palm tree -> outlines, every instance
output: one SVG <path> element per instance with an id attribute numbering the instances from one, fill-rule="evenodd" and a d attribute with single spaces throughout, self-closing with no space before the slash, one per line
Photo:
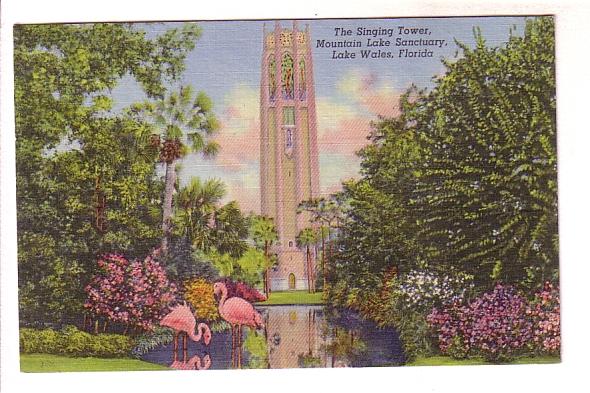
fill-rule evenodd
<path id="1" fill-rule="evenodd" d="M 248 219 L 242 213 L 236 201 L 231 201 L 220 208 L 216 209 L 213 215 L 213 223 L 212 228 L 213 242 L 217 250 L 222 253 L 227 253 L 235 258 L 240 258 L 248 248 L 247 240 L 248 236 Z"/>
<path id="2" fill-rule="evenodd" d="M 270 248 L 278 239 L 278 234 L 273 219 L 265 216 L 253 216 L 251 223 L 251 237 L 258 246 L 262 246 L 264 250 L 264 255 L 267 261 L 267 268 L 264 273 L 264 291 L 267 298 L 268 298 L 270 293 L 269 270 L 272 264 L 270 261 Z"/>
<path id="3" fill-rule="evenodd" d="M 163 206 L 162 229 L 163 234 L 161 247 L 163 252 L 167 251 L 172 225 L 171 226 L 173 194 L 176 181 L 176 172 L 175 165 L 178 159 L 184 156 L 191 150 L 201 154 L 206 158 L 214 156 L 219 148 L 219 144 L 209 139 L 219 128 L 217 119 L 212 112 L 212 103 L 205 93 L 201 92 L 194 96 L 192 86 L 182 86 L 178 92 L 173 92 L 160 100 L 132 106 L 130 113 L 147 118 L 153 126 L 152 144 L 159 148 L 160 155 L 159 159 L 165 166 L 165 186 Z"/>
<path id="4" fill-rule="evenodd" d="M 315 292 L 313 280 L 314 280 L 313 273 L 313 268 L 311 254 L 311 248 L 316 244 L 317 240 L 317 233 L 311 228 L 304 228 L 299 234 L 296 239 L 298 247 L 302 249 L 305 248 L 306 250 L 307 273 L 308 287 L 308 291 L 311 293 Z"/>
<path id="5" fill-rule="evenodd" d="M 330 258 L 332 246 L 331 243 L 332 233 L 332 229 L 337 228 L 342 215 L 342 210 L 335 197 L 329 199 L 319 198 L 303 201 L 298 208 L 298 215 L 306 211 L 310 216 L 310 222 L 319 226 L 319 234 L 321 241 L 321 268 L 323 279 L 323 286 L 325 289 L 326 283 L 326 242 L 330 243 Z"/>
<path id="6" fill-rule="evenodd" d="M 177 208 L 176 221 L 181 224 L 182 235 L 187 236 L 192 244 L 202 251 L 206 251 L 208 244 L 209 232 L 208 227 L 213 217 L 217 205 L 226 194 L 225 184 L 220 179 L 209 179 L 204 182 L 194 176 L 189 183 L 178 192 L 175 199 Z"/>

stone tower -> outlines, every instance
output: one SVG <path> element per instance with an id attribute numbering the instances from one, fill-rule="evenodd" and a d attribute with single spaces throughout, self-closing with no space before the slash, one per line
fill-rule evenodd
<path id="1" fill-rule="evenodd" d="M 260 177 L 261 191 L 261 211 L 263 215 L 273 218 L 279 235 L 279 241 L 274 250 L 278 257 L 278 266 L 270 272 L 270 280 L 271 290 L 293 290 L 307 289 L 307 273 L 305 252 L 297 248 L 296 238 L 301 229 L 310 226 L 309 217 L 305 214 L 296 214 L 299 202 L 319 196 L 319 180 L 316 114 L 312 56 L 309 29 L 300 30 L 296 21 L 289 30 L 281 27 L 280 22 L 275 22 L 274 31 L 268 32 L 264 28 L 263 39 L 263 52 L 261 66 L 260 106 L 261 114 L 261 147 Z"/>

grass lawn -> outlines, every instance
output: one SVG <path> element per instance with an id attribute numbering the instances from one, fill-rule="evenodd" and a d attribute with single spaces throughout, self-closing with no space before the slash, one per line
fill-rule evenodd
<path id="1" fill-rule="evenodd" d="M 20 354 L 20 367 L 22 372 L 75 372 L 98 371 L 138 371 L 161 370 L 170 370 L 167 367 L 134 359 L 120 358 L 107 359 L 99 358 L 79 358 L 45 354 Z"/>
<path id="2" fill-rule="evenodd" d="M 323 292 L 309 293 L 306 291 L 285 291 L 283 292 L 271 292 L 268 300 L 263 302 L 257 303 L 259 305 L 281 305 L 310 304 L 324 304 L 325 302 L 322 298 Z"/>
<path id="3" fill-rule="evenodd" d="M 414 362 L 406 364 L 409 366 L 429 366 L 452 365 L 487 365 L 492 364 L 481 358 L 458 360 L 443 356 L 432 356 L 434 357 L 422 358 L 417 358 Z M 510 363 L 504 363 L 507 364 L 545 364 L 560 363 L 560 357 L 544 356 L 541 357 L 526 357 L 518 358 Z"/>

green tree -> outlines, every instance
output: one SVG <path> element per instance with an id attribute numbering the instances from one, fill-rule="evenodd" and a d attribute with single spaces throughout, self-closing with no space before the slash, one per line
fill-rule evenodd
<path id="1" fill-rule="evenodd" d="M 256 215 L 251 218 L 251 223 L 250 230 L 251 236 L 257 246 L 263 249 L 265 258 L 267 259 L 267 268 L 264 273 L 264 291 L 267 298 L 269 297 L 270 292 L 269 271 L 273 264 L 270 254 L 270 250 L 273 244 L 278 241 L 278 234 L 272 218 L 263 216 Z"/>
<path id="2" fill-rule="evenodd" d="M 209 179 L 203 182 L 198 178 L 193 177 L 187 185 L 179 190 L 176 196 L 176 212 L 175 219 L 177 232 L 182 236 L 186 236 L 197 249 L 207 252 L 212 242 L 210 225 L 216 210 L 217 206 L 226 193 L 225 183 L 217 179 Z"/>
<path id="3" fill-rule="evenodd" d="M 178 238 L 174 238 L 170 244 L 169 251 L 163 258 L 167 273 L 168 278 L 176 283 L 178 288 L 182 288 L 183 283 L 195 278 L 202 278 L 210 282 L 212 282 L 218 278 L 219 273 L 212 260 L 208 255 L 199 250 L 195 250 L 187 236 Z"/>
<path id="4" fill-rule="evenodd" d="M 249 226 L 248 217 L 244 216 L 239 207 L 236 201 L 232 201 L 219 208 L 214 212 L 212 229 L 212 235 L 214 246 L 219 252 L 228 254 L 235 258 L 240 258 L 248 248 L 247 240 L 249 232 Z"/>
<path id="5" fill-rule="evenodd" d="M 221 277 L 233 277 L 235 271 L 237 267 L 236 260 L 226 253 L 223 254 L 214 249 L 209 252 L 206 256 L 212 263 L 219 272 Z"/>
<path id="6" fill-rule="evenodd" d="M 92 24 L 62 25 L 17 25 L 14 29 L 16 168 L 20 321 L 24 324 L 74 323 L 82 309 L 83 287 L 90 277 L 97 255 L 107 251 L 124 252 L 132 257 L 145 256 L 154 243 L 154 216 L 159 215 L 158 196 L 162 188 L 155 175 L 154 152 L 146 142 L 144 124 L 130 119 L 123 119 L 109 112 L 112 104 L 108 91 L 114 88 L 121 77 L 131 75 L 141 84 L 149 97 L 157 97 L 163 95 L 165 83 L 171 82 L 183 72 L 186 54 L 194 48 L 199 29 L 194 24 L 168 30 L 162 34 L 150 37 L 143 31 L 126 24 Z"/>
<path id="7" fill-rule="evenodd" d="M 314 283 L 314 273 L 311 250 L 313 246 L 317 243 L 318 239 L 317 233 L 314 229 L 310 228 L 304 228 L 300 232 L 296 238 L 297 246 L 302 249 L 305 249 L 306 255 L 306 264 L 308 287 L 308 291 L 311 293 L 315 292 Z"/>
<path id="8" fill-rule="evenodd" d="M 524 37 L 513 36 L 503 48 L 486 47 L 483 37 L 477 32 L 477 46 L 472 49 L 462 45 L 463 56 L 455 62 L 446 61 L 447 72 L 438 79 L 434 90 L 420 99 L 416 106 L 414 120 L 423 138 L 423 144 L 428 152 L 428 160 L 416 189 L 415 206 L 421 220 L 420 242 L 429 253 L 430 261 L 443 265 L 458 265 L 461 269 L 474 275 L 481 285 L 491 285 L 491 278 L 516 283 L 528 279 L 540 283 L 555 276 L 558 267 L 556 122 L 554 21 L 550 16 L 527 20 Z"/>
<path id="9" fill-rule="evenodd" d="M 254 248 L 249 248 L 240 258 L 236 260 L 236 266 L 238 270 L 234 272 L 232 278 L 246 283 L 254 287 L 260 285 L 264 270 L 265 272 L 268 268 L 268 260 L 261 251 Z"/>
<path id="10" fill-rule="evenodd" d="M 325 198 L 317 198 L 304 201 L 298 206 L 298 214 L 309 214 L 309 221 L 317 226 L 319 237 L 321 240 L 321 261 L 320 265 L 324 289 L 326 285 L 326 243 L 330 242 L 330 255 L 332 248 L 331 240 L 333 232 L 338 227 L 342 217 L 342 209 L 335 197 L 327 199 Z"/>
<path id="11" fill-rule="evenodd" d="M 176 161 L 191 151 L 202 154 L 205 158 L 215 156 L 220 146 L 210 138 L 219 128 L 218 122 L 212 111 L 212 102 L 203 91 L 195 95 L 191 86 L 181 86 L 178 92 L 173 92 L 159 100 L 146 102 L 132 106 L 130 115 L 148 119 L 153 127 L 154 142 L 160 147 L 160 161 L 165 165 L 165 184 L 162 223 L 162 250 L 166 253 L 172 229 L 173 195 L 176 182 Z"/>
<path id="12" fill-rule="evenodd" d="M 333 285 L 338 281 L 343 281 L 343 287 L 348 289 L 357 288 L 368 293 L 375 290 L 386 272 L 393 268 L 399 271 L 411 270 L 419 262 L 421 253 L 416 243 L 417 221 L 411 203 L 414 188 L 423 164 L 424 156 L 416 131 L 408 119 L 407 107 L 411 106 L 409 99 L 413 92 L 402 97 L 402 111 L 399 117 L 394 119 L 384 119 L 373 124 L 370 136 L 371 144 L 360 151 L 362 179 L 345 182 L 342 194 L 338 197 L 344 200 L 343 206 L 345 217 L 341 219 L 336 242 L 336 250 L 328 277 Z"/>

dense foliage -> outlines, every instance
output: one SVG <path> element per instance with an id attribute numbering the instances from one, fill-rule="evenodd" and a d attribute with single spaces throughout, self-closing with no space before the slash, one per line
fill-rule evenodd
<path id="1" fill-rule="evenodd" d="M 163 213 L 162 224 L 162 252 L 167 252 L 172 229 L 173 203 L 173 195 L 176 183 L 176 164 L 177 160 L 187 154 L 190 149 L 207 157 L 215 156 L 219 148 L 218 144 L 209 138 L 217 131 L 219 126 L 218 121 L 212 111 L 212 102 L 204 92 L 193 94 L 193 88 L 189 85 L 180 87 L 178 91 L 171 92 L 164 97 L 139 104 L 133 104 L 128 111 L 129 116 L 140 121 L 145 119 L 150 132 L 150 145 L 158 149 L 159 161 L 163 163 L 165 168 L 165 185 L 162 209 Z"/>
<path id="2" fill-rule="evenodd" d="M 470 274 L 481 284 L 490 283 L 490 278 L 512 283 L 530 278 L 537 287 L 555 276 L 558 265 L 557 234 L 557 178 L 555 56 L 553 19 L 546 17 L 528 21 L 524 37 L 512 37 L 504 48 L 488 48 L 481 36 L 477 36 L 477 46 L 471 49 L 464 46 L 461 60 L 446 63 L 447 71 L 437 82 L 436 88 L 429 94 L 419 98 L 414 107 L 412 115 L 426 150 L 426 159 L 414 190 L 413 205 L 421 224 L 419 238 L 429 257 L 441 264 L 451 264 Z"/>
<path id="3" fill-rule="evenodd" d="M 533 326 L 512 332 L 517 336 L 507 338 L 490 327 L 497 322 L 474 322 L 467 337 L 454 331 L 438 341 L 426 319 L 434 305 L 452 314 L 462 312 L 474 321 L 489 313 L 492 320 L 510 310 L 509 330 L 513 321 L 532 320 L 524 314 L 539 315 L 544 322 L 534 322 L 537 341 L 547 343 L 546 351 L 556 353 L 559 346 L 559 299 L 557 291 L 549 290 L 543 296 L 551 301 L 538 299 L 534 308 L 528 307 L 528 300 L 548 281 L 555 283 L 558 279 L 556 120 L 554 42 L 554 25 L 551 16 L 528 19 L 523 36 L 512 35 L 503 47 L 488 47 L 478 31 L 474 49 L 460 44 L 462 54 L 457 59 L 444 61 L 446 71 L 434 79 L 434 88 L 427 92 L 411 88 L 400 98 L 400 114 L 394 118 L 382 118 L 373 124 L 369 145 L 360 150 L 362 178 L 344 183 L 344 191 L 338 196 L 344 215 L 339 221 L 333 254 L 329 259 L 327 296 L 335 306 L 350 307 L 381 324 L 397 326 L 409 359 L 441 350 L 455 349 L 458 357 L 472 347 L 491 360 L 512 356 L 503 346 L 519 350 L 530 343 Z M 506 302 L 504 311 L 488 308 L 488 295 Z M 503 293 L 492 291 L 498 283 L 502 283 Z M 472 341 L 466 349 L 462 336 Z"/>
<path id="4" fill-rule="evenodd" d="M 161 200 L 163 186 L 156 173 L 158 151 L 149 144 L 150 131 L 146 124 L 111 112 L 112 102 L 109 93 L 123 76 L 129 75 L 139 82 L 149 97 L 163 97 L 166 83 L 174 81 L 183 72 L 186 55 L 194 48 L 200 30 L 195 24 L 187 25 L 152 36 L 128 24 L 54 24 L 50 25 L 16 25 L 14 31 L 16 166 L 19 286 L 19 317 L 22 325 L 61 324 L 80 321 L 84 294 L 83 289 L 93 273 L 97 256 L 110 252 L 119 252 L 132 257 L 145 256 L 160 240 Z"/>
<path id="5" fill-rule="evenodd" d="M 187 236 L 173 239 L 167 253 L 161 257 L 166 268 L 168 277 L 180 290 L 184 282 L 197 277 L 203 278 L 209 281 L 213 281 L 220 275 L 217 269 L 213 264 L 210 258 L 203 252 L 192 246 Z"/>
<path id="6" fill-rule="evenodd" d="M 112 358 L 121 357 L 127 357 L 134 344 L 134 340 L 127 336 L 115 334 L 102 334 L 94 335 L 79 330 L 72 326 L 66 326 L 60 331 L 49 329 L 40 330 L 27 328 L 21 328 L 19 333 L 21 353 L 42 353 L 71 356 L 98 357 Z"/>

